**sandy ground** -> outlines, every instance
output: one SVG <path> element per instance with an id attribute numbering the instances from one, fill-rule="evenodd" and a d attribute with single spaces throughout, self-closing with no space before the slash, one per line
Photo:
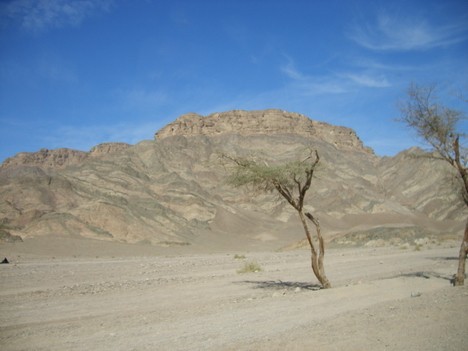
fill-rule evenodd
<path id="1" fill-rule="evenodd" d="M 304 250 L 284 252 L 238 252 L 211 254 L 201 254 L 174 252 L 152 252 L 149 248 L 100 244 L 85 252 L 56 242 L 42 247 L 33 241 L 36 250 L 26 250 L 28 244 L 0 244 L 0 255 L 10 257 L 9 265 L 0 265 L 0 350 L 324 350 L 466 350 L 468 346 L 468 289 L 464 287 L 451 287 L 448 279 L 456 270 L 457 248 L 442 248 L 418 251 L 393 248 L 369 249 L 329 249 L 325 260 L 327 273 L 334 287 L 328 290 L 318 290 L 310 268 L 308 251 Z M 237 272 L 247 262 L 257 262 L 263 271 L 243 274 Z M 246 258 L 234 258 L 236 254 Z"/>

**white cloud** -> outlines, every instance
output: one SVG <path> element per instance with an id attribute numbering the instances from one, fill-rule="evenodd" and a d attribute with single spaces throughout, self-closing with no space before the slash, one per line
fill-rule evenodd
<path id="1" fill-rule="evenodd" d="M 350 30 L 349 37 L 358 44 L 368 49 L 379 51 L 398 51 L 423 50 L 452 45 L 465 40 L 468 29 L 468 26 L 464 23 L 455 23 L 442 26 L 436 26 L 431 24 L 426 20 L 419 18 L 414 18 L 394 17 L 382 12 L 377 18 L 375 23 L 371 24 L 357 24 Z"/>
<path id="2" fill-rule="evenodd" d="M 367 70 L 380 71 L 408 71 L 423 70 L 428 69 L 428 65 L 419 64 L 417 65 L 406 65 L 398 64 L 391 62 L 390 64 L 377 61 L 372 59 L 366 58 L 361 58 L 353 60 L 352 64 L 357 67 L 359 67 Z"/>
<path id="3" fill-rule="evenodd" d="M 297 80 L 303 80 L 307 78 L 300 72 L 299 72 L 295 66 L 294 62 L 290 59 L 289 59 L 287 64 L 284 65 L 280 67 L 281 71 L 287 76 L 292 79 Z"/>
<path id="4" fill-rule="evenodd" d="M 347 74 L 343 76 L 361 86 L 375 88 L 384 88 L 392 86 L 384 76 L 374 76 L 366 74 Z"/>
<path id="5" fill-rule="evenodd" d="M 297 69 L 292 59 L 288 56 L 288 63 L 280 67 L 280 71 L 287 76 L 290 80 L 288 88 L 296 92 L 306 96 L 326 94 L 340 94 L 353 91 L 359 88 L 386 88 L 392 86 L 385 76 L 381 74 L 377 74 L 372 70 L 365 70 L 359 69 L 349 72 L 345 71 L 338 73 L 331 73 L 327 75 L 314 76 L 305 74 Z"/>
<path id="6" fill-rule="evenodd" d="M 333 75 L 327 76 L 314 76 L 303 73 L 297 68 L 294 61 L 291 57 L 284 55 L 287 59 L 288 62 L 280 67 L 280 72 L 290 79 L 290 81 L 285 88 L 286 89 L 292 91 L 296 94 L 309 96 L 323 94 L 333 94 L 342 93 L 348 90 L 346 84 L 337 77 Z"/>
<path id="7" fill-rule="evenodd" d="M 75 26 L 80 25 L 83 20 L 98 11 L 108 11 L 113 3 L 113 0 L 14 0 L 2 6 L 2 17 L 6 17 L 12 20 L 19 21 L 22 27 L 33 32 L 38 32 L 53 28 L 63 27 L 68 25 Z"/>

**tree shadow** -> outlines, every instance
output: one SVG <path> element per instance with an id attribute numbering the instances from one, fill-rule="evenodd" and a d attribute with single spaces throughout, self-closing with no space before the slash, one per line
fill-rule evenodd
<path id="1" fill-rule="evenodd" d="M 398 276 L 405 277 L 415 277 L 428 279 L 433 278 L 443 279 L 448 281 L 453 284 L 454 275 L 448 275 L 440 274 L 435 272 L 421 271 L 417 271 L 419 272 L 414 272 L 401 274 Z"/>
<path id="2" fill-rule="evenodd" d="M 449 256 L 447 257 L 434 257 L 434 260 L 438 260 L 453 261 L 451 260 L 455 261 L 458 261 L 459 259 L 459 257 Z"/>
<path id="3" fill-rule="evenodd" d="M 317 284 L 313 284 L 305 282 L 293 282 L 277 280 L 278 281 L 269 280 L 271 281 L 255 281 L 245 280 L 240 283 L 250 284 L 254 285 L 255 290 L 256 289 L 283 290 L 294 290 L 298 288 L 302 289 L 315 291 L 323 288 Z"/>

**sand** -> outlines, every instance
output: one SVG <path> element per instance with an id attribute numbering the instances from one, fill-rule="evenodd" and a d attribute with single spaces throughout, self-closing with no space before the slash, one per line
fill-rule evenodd
<path id="1" fill-rule="evenodd" d="M 204 253 L 190 252 L 189 248 L 157 249 L 145 246 L 74 240 L 53 240 L 49 238 L 12 244 L 0 244 L 0 256 L 9 258 L 10 264 L 0 265 L 0 350 L 322 350 L 466 350 L 468 343 L 468 288 L 452 287 L 449 281 L 457 266 L 457 247 L 415 250 L 394 248 L 335 248 L 328 250 L 325 262 L 327 274 L 333 285 L 332 289 L 320 290 L 312 274 L 307 250 Z M 256 262 L 261 268 L 260 272 L 237 273 L 247 262 Z"/>

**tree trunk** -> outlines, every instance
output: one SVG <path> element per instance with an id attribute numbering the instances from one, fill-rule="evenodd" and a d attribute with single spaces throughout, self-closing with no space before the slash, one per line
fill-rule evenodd
<path id="1" fill-rule="evenodd" d="M 459 263 L 457 272 L 454 283 L 455 286 L 460 286 L 464 285 L 465 273 L 466 259 L 468 252 L 468 220 L 465 227 L 465 229 L 464 236 L 461 245 L 459 253 Z"/>
<path id="2" fill-rule="evenodd" d="M 302 224 L 311 250 L 311 263 L 312 269 L 315 275 L 321 284 L 323 288 L 331 288 L 331 285 L 327 277 L 326 277 L 323 263 L 324 255 L 324 248 L 323 239 L 321 235 L 319 222 L 308 213 L 306 214 L 302 211 L 298 211 L 300 218 Z M 317 230 L 317 234 L 319 241 L 319 252 L 318 254 L 311 236 L 310 232 L 305 216 L 312 220 Z"/>
<path id="3" fill-rule="evenodd" d="M 306 217 L 310 219 L 316 227 L 316 231 L 319 244 L 319 252 L 317 261 L 317 265 L 320 272 L 320 276 L 321 276 L 323 280 L 322 283 L 326 288 L 330 288 L 331 284 L 326 276 L 324 267 L 324 263 L 325 247 L 323 238 L 321 234 L 321 229 L 320 224 L 317 218 L 313 217 L 310 213 L 305 213 Z"/>

